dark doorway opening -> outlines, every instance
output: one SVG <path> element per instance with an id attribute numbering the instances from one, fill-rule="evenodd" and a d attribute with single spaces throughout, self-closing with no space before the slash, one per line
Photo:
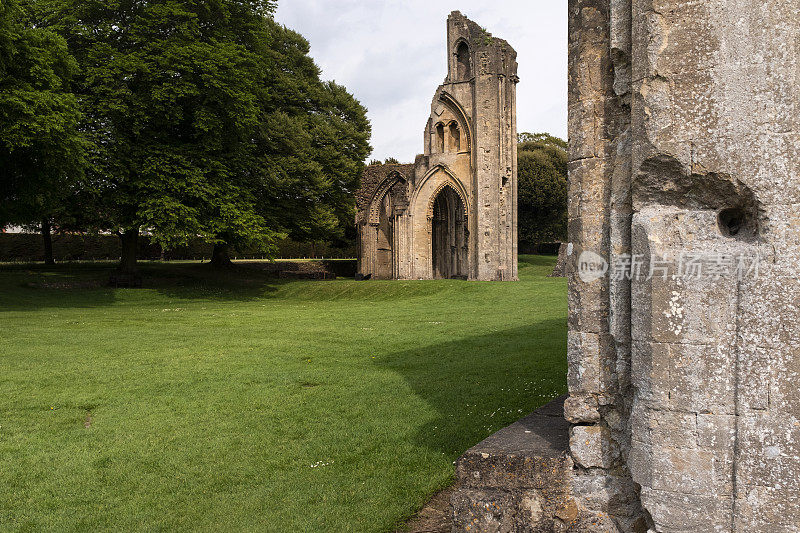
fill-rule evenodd
<path id="1" fill-rule="evenodd" d="M 459 278 L 466 279 L 467 275 L 467 228 L 464 204 L 454 189 L 446 185 L 437 196 L 434 202 L 432 224 L 432 257 L 433 277 L 441 279 Z"/>

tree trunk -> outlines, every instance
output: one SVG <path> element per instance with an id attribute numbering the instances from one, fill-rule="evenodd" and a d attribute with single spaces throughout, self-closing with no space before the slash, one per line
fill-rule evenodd
<path id="1" fill-rule="evenodd" d="M 51 229 L 51 222 L 47 219 L 43 219 L 41 225 L 41 229 L 44 245 L 44 260 L 46 265 L 54 265 L 55 263 L 53 252 Z"/>
<path id="2" fill-rule="evenodd" d="M 216 243 L 214 246 L 210 263 L 213 268 L 228 268 L 234 265 L 233 264 L 230 258 L 230 245 L 224 242 Z"/>
<path id="3" fill-rule="evenodd" d="M 120 263 L 117 270 L 122 274 L 133 275 L 138 273 L 137 258 L 139 229 L 135 228 L 126 230 L 120 234 L 121 243 L 122 247 Z"/>

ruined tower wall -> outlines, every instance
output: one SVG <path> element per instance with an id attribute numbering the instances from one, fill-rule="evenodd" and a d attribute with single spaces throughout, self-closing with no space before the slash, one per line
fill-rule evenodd
<path id="1" fill-rule="evenodd" d="M 516 52 L 505 41 L 493 37 L 473 22 L 455 12 L 448 19 L 448 49 L 455 52 L 460 42 L 468 43 L 471 55 L 473 82 L 459 79 L 457 54 L 450 52 L 448 78 L 444 88 L 459 96 L 459 102 L 470 102 L 465 106 L 472 122 L 473 140 L 472 207 L 475 214 L 471 232 L 475 233 L 474 261 L 475 277 L 482 280 L 504 280 L 517 279 L 517 238 L 516 215 L 517 200 L 516 155 L 517 136 L 516 127 L 516 93 L 517 73 Z"/>
<path id="2" fill-rule="evenodd" d="M 356 220 L 360 233 L 359 270 L 360 274 L 399 279 L 430 279 L 436 277 L 451 277 L 490 281 L 517 280 L 517 171 L 516 96 L 517 70 L 516 53 L 506 41 L 496 38 L 457 11 L 450 14 L 447 23 L 448 72 L 443 84 L 438 87 L 431 104 L 431 114 L 424 131 L 424 153 L 416 158 L 412 173 L 407 176 L 405 194 L 401 194 L 390 182 L 375 182 L 374 169 L 365 171 Z M 452 200 L 451 214 L 440 219 L 434 216 L 433 206 L 441 193 Z M 371 216 L 383 200 L 382 217 Z M 437 268 L 438 263 L 452 262 L 451 268 Z"/>
<path id="3" fill-rule="evenodd" d="M 570 241 L 569 397 L 564 413 L 571 422 L 572 487 L 582 509 L 600 522 L 611 519 L 621 531 L 800 531 L 800 448 L 800 396 L 795 385 L 800 369 L 800 282 L 800 181 L 798 159 L 800 4 L 797 0 L 671 1 L 637 0 L 570 0 Z M 590 268 L 597 259 L 583 252 L 596 254 L 610 266 L 610 271 L 594 280 Z"/>

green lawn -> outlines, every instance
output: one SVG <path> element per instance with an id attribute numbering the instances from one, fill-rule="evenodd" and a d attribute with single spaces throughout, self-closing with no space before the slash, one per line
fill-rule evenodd
<path id="1" fill-rule="evenodd" d="M 432 493 L 451 482 L 455 458 L 470 446 L 565 391 L 566 356 L 566 282 L 547 277 L 555 257 L 522 256 L 519 284 L 452 281 L 276 281 L 244 268 L 221 279 L 201 264 L 144 264 L 145 289 L 92 288 L 86 281 L 107 279 L 111 265 L 1 266 L 0 274 L 0 530 L 41 531 L 135 530 L 388 531 L 414 513 Z"/>

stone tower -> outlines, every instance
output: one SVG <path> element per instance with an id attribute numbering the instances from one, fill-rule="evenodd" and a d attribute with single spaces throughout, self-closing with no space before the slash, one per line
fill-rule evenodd
<path id="1" fill-rule="evenodd" d="M 358 196 L 359 273 L 381 279 L 413 279 L 458 278 L 477 280 L 517 280 L 517 212 L 516 53 L 506 41 L 492 37 L 488 32 L 456 11 L 447 18 L 448 71 L 444 83 L 437 88 L 431 107 L 431 114 L 424 131 L 424 154 L 417 157 L 413 165 L 373 165 L 366 169 Z"/>

